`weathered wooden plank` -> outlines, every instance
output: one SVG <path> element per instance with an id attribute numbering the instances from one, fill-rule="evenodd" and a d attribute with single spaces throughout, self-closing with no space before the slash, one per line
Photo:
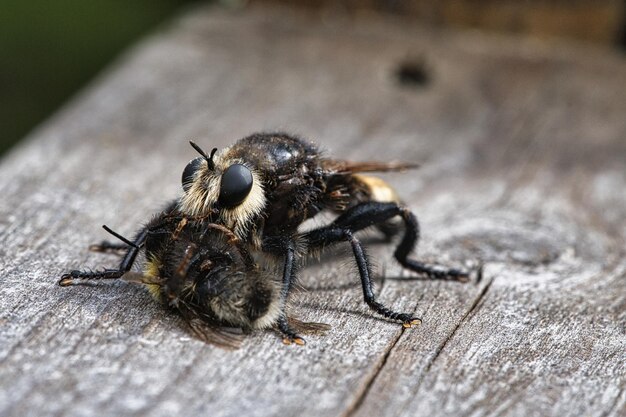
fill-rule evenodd
<path id="1" fill-rule="evenodd" d="M 322 20 L 283 11 L 247 10 L 240 13 L 199 9 L 130 52 L 119 64 L 0 163 L 1 306 L 0 319 L 0 415 L 7 415 L 288 415 L 622 415 L 626 406 L 624 364 L 625 331 L 624 284 L 625 197 L 626 63 L 605 51 L 407 27 L 383 20 Z M 181 169 L 194 154 L 186 139 L 221 147 L 255 130 L 283 128 L 315 139 L 341 157 L 424 161 L 421 171 L 389 178 L 423 220 L 422 257 L 452 264 L 481 257 L 486 263 L 484 281 L 467 285 L 410 280 L 390 260 L 391 248 L 380 244 L 370 247 L 386 277 L 379 287 L 381 299 L 424 317 L 423 327 L 406 330 L 371 315 L 363 305 L 354 272 L 337 260 L 308 266 L 300 280 L 305 290 L 292 305 L 297 317 L 329 323 L 334 327 L 325 337 L 309 337 L 306 348 L 284 347 L 273 333 L 252 334 L 239 352 L 226 352 L 191 339 L 177 318 L 158 306 L 142 289 L 121 283 L 65 289 L 54 286 L 60 273 L 73 267 L 107 265 L 114 260 L 86 252 L 87 245 L 104 237 L 98 228 L 102 222 L 128 234 L 164 201 L 178 194 Z M 391 76 L 399 63 L 414 56 L 426 59 L 432 83 L 421 88 L 402 87 Z"/>

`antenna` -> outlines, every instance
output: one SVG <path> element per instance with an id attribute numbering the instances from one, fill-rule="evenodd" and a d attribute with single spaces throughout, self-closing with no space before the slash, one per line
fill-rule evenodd
<path id="1" fill-rule="evenodd" d="M 214 154 L 217 152 L 217 148 L 213 148 L 209 157 L 195 142 L 191 141 L 189 141 L 190 145 L 199 153 L 204 157 L 208 164 L 208 168 L 211 170 L 214 170 L 215 166 L 213 159 Z"/>

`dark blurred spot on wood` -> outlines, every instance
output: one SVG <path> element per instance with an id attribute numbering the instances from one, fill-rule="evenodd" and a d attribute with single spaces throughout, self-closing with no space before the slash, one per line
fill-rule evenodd
<path id="1" fill-rule="evenodd" d="M 399 84 L 405 87 L 416 88 L 421 88 L 427 86 L 431 81 L 431 77 L 427 68 L 423 61 L 408 61 L 400 64 L 396 69 L 395 76 Z"/>

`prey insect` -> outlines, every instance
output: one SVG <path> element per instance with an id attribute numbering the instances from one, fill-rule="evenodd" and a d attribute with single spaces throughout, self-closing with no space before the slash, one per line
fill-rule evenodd
<path id="1" fill-rule="evenodd" d="M 274 272 L 255 261 L 249 251 L 248 246 L 222 225 L 195 220 L 181 215 L 170 208 L 153 218 L 132 241 L 103 226 L 108 231 L 124 243 L 118 244 L 105 241 L 89 248 L 94 251 L 112 251 L 125 250 L 126 254 L 119 268 L 93 272 L 73 271 L 63 276 L 59 282 L 61 286 L 74 285 L 91 279 L 120 279 L 145 285 L 153 296 L 178 312 L 186 322 L 194 335 L 203 341 L 227 348 L 237 347 L 241 341 L 241 335 L 223 326 L 240 328 L 246 331 L 274 327 L 279 311 L 279 299 L 280 285 Z M 328 329 L 327 325 L 319 323 L 306 323 L 292 318 L 289 323 L 304 332 L 322 332 Z M 131 266 L 140 250 L 145 252 L 145 265 L 142 273 L 131 272 Z M 301 339 L 295 343 L 304 343 Z"/>
<path id="2" fill-rule="evenodd" d="M 196 284 L 192 291 L 198 299 L 179 310 L 188 322 L 198 319 L 247 329 L 277 327 L 284 336 L 284 343 L 305 343 L 300 334 L 303 327 L 289 318 L 286 309 L 287 300 L 295 282 L 302 259 L 327 247 L 343 243 L 350 245 L 361 283 L 365 302 L 375 313 L 408 327 L 422 323 L 413 313 L 395 311 L 376 299 L 373 289 L 370 261 L 356 233 L 374 226 L 390 240 L 404 230 L 394 253 L 395 259 L 405 268 L 427 278 L 465 282 L 469 280 L 469 272 L 428 265 L 410 257 L 420 237 L 418 219 L 401 201 L 392 187 L 368 173 L 415 169 L 415 164 L 346 161 L 326 157 L 315 145 L 297 137 L 283 133 L 258 133 L 244 138 L 229 147 L 208 153 L 191 141 L 192 147 L 201 155 L 188 163 L 182 174 L 183 194 L 155 220 L 139 231 L 134 240 L 128 242 L 125 255 L 118 269 L 95 272 L 72 271 L 61 279 L 62 286 L 83 279 L 119 278 L 130 270 L 140 250 L 145 250 L 148 260 L 143 279 L 150 286 L 153 280 L 171 281 L 160 287 L 160 296 L 181 296 L 179 282 L 206 282 L 205 276 L 220 276 L 212 268 L 204 270 L 199 265 L 221 253 L 229 254 L 238 272 L 240 281 L 224 279 L 222 289 L 228 293 L 250 292 L 250 296 L 241 294 L 240 304 L 252 312 L 259 300 L 263 299 L 264 314 L 258 317 L 253 314 L 245 318 L 217 314 L 220 307 L 233 302 L 209 303 L 202 300 L 205 295 Z M 299 230 L 302 223 L 324 211 L 335 213 L 338 217 L 327 225 L 308 231 Z M 115 244 L 100 244 L 102 250 L 113 250 Z M 174 223 L 160 224 L 166 218 L 177 219 Z M 161 270 L 156 259 L 169 267 Z M 189 264 L 181 270 L 172 266 Z M 189 249 L 195 255 L 186 255 Z"/>

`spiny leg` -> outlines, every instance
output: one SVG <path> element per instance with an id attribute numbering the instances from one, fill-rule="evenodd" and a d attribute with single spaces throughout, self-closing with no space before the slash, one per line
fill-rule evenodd
<path id="1" fill-rule="evenodd" d="M 286 303 L 288 295 L 295 277 L 295 249 L 293 243 L 289 242 L 286 247 L 285 260 L 281 290 L 280 294 L 281 300 L 281 313 L 278 320 L 278 327 L 285 337 L 282 342 L 288 344 L 294 343 L 298 345 L 305 345 L 305 340 L 296 333 L 296 331 L 291 328 L 288 322 L 286 312 Z"/>
<path id="2" fill-rule="evenodd" d="M 396 320 L 402 322 L 403 326 L 407 328 L 421 323 L 421 319 L 408 313 L 395 312 L 376 300 L 375 294 L 374 294 L 370 268 L 368 259 L 359 240 L 354 236 L 353 231 L 349 228 L 334 223 L 329 226 L 314 230 L 306 234 L 310 248 L 323 247 L 336 242 L 346 241 L 351 244 L 356 263 L 359 271 L 359 275 L 361 280 L 364 299 L 368 306 L 377 313 L 392 320 Z"/>
<path id="3" fill-rule="evenodd" d="M 145 242 L 148 232 L 148 228 L 143 228 L 137 235 L 134 241 L 130 241 L 110 229 L 106 226 L 103 226 L 107 231 L 122 240 L 128 247 L 123 259 L 117 269 L 106 269 L 99 271 L 86 271 L 74 270 L 64 274 L 58 282 L 59 286 L 66 286 L 79 284 L 75 280 L 90 280 L 113 279 L 118 279 L 131 269 L 141 248 Z"/>
<path id="4" fill-rule="evenodd" d="M 425 275 L 432 279 L 459 281 L 464 283 L 469 281 L 469 273 L 455 268 L 445 268 L 425 264 L 414 259 L 408 257 L 417 244 L 419 239 L 419 224 L 415 215 L 408 209 L 404 207 L 398 207 L 399 213 L 405 224 L 405 233 L 394 254 L 395 258 L 406 268 Z"/>
<path id="5" fill-rule="evenodd" d="M 419 239 L 419 224 L 416 217 L 410 210 L 395 203 L 365 202 L 353 207 L 337 218 L 333 224 L 355 232 L 371 226 L 383 223 L 396 216 L 400 216 L 405 226 L 405 233 L 394 254 L 399 263 L 406 268 L 418 273 L 423 274 L 432 279 L 449 280 L 464 282 L 469 282 L 469 276 L 467 272 L 456 269 L 449 269 L 428 265 L 410 258 L 409 255 L 415 247 Z"/>
<path id="6" fill-rule="evenodd" d="M 283 343 L 288 345 L 294 343 L 298 345 L 305 345 L 305 340 L 289 325 L 286 310 L 286 301 L 295 278 L 296 273 L 295 250 L 295 244 L 291 239 L 277 238 L 270 238 L 265 241 L 263 245 L 263 250 L 271 252 L 284 254 L 284 264 L 280 295 L 280 314 L 277 322 L 278 328 L 284 336 Z"/>
<path id="7" fill-rule="evenodd" d="M 358 239 L 349 231 L 344 232 L 352 247 L 355 258 L 359 271 L 361 277 L 362 287 L 366 303 L 375 311 L 379 314 L 391 319 L 401 321 L 404 327 L 410 327 L 412 325 L 421 323 L 421 319 L 411 315 L 413 314 L 395 312 L 376 300 L 374 294 L 372 281 L 370 277 L 371 273 L 367 257 Z"/>

